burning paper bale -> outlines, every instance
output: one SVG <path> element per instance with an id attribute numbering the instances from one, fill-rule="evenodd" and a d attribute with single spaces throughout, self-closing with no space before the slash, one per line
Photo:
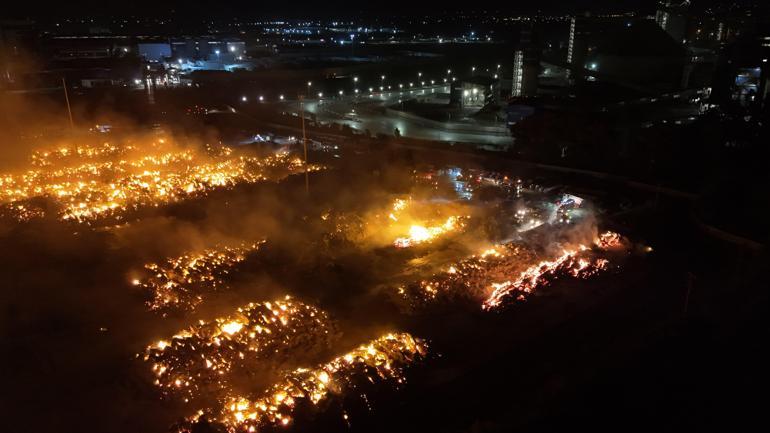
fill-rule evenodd
<path id="1" fill-rule="evenodd" d="M 146 263 L 145 268 L 149 274 L 146 278 L 133 280 L 133 284 L 147 291 L 152 298 L 146 303 L 151 310 L 166 312 L 173 310 L 193 310 L 202 302 L 204 293 L 217 290 L 223 285 L 225 276 L 239 263 L 243 262 L 249 254 L 257 250 L 266 241 L 262 241 L 250 244 L 242 244 L 238 246 L 224 246 L 208 249 L 195 253 L 188 253 L 178 257 L 168 259 L 163 263 Z"/>
<path id="2" fill-rule="evenodd" d="M 35 198 L 44 197 L 51 200 L 60 207 L 57 218 L 82 222 L 110 216 L 119 217 L 125 212 L 145 207 L 154 207 L 204 195 L 214 189 L 231 187 L 237 184 L 279 179 L 304 170 L 304 163 L 298 158 L 285 153 L 261 157 L 245 154 L 237 154 L 232 148 L 224 148 L 217 151 L 204 152 L 191 149 L 168 149 L 161 142 L 142 147 L 130 145 L 123 147 L 106 144 L 94 147 L 82 146 L 72 148 L 64 147 L 54 151 L 33 153 L 32 167 L 23 172 L 0 174 L 0 206 L 17 206 Z M 28 212 L 18 212 L 20 220 L 35 216 Z M 319 170 L 319 166 L 311 166 L 308 170 Z"/>
<path id="3" fill-rule="evenodd" d="M 191 431 L 192 427 L 203 415 L 208 421 L 224 425 L 228 432 L 254 432 L 269 426 L 285 426 L 292 422 L 295 409 L 300 402 L 309 403 L 314 407 L 334 396 L 343 396 L 352 392 L 362 393 L 362 384 L 388 383 L 398 386 L 405 382 L 404 371 L 411 364 L 424 358 L 427 353 L 427 346 L 425 342 L 406 333 L 393 333 L 376 339 L 328 362 L 312 368 L 300 368 L 284 374 L 283 378 L 258 397 L 229 396 L 220 408 L 210 411 L 202 410 L 188 420 L 182 431 Z"/>
<path id="4" fill-rule="evenodd" d="M 231 393 L 237 377 L 249 374 L 267 365 L 280 366 L 290 354 L 299 349 L 307 352 L 327 348 L 335 336 L 335 326 L 325 313 L 312 306 L 287 298 L 272 302 L 252 303 L 240 308 L 232 315 L 208 321 L 202 321 L 167 340 L 162 340 L 148 347 L 143 354 L 143 359 L 152 365 L 152 371 L 156 377 L 155 384 L 163 390 L 164 394 L 180 396 L 185 402 L 219 400 Z"/>

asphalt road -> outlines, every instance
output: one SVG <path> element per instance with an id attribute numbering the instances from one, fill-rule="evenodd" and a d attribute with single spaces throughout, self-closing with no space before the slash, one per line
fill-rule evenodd
<path id="1" fill-rule="evenodd" d="M 463 130 L 457 130 L 435 127 L 417 120 L 387 114 L 384 110 L 385 107 L 398 103 L 401 99 L 433 93 L 447 93 L 450 89 L 446 86 L 435 86 L 400 92 L 396 91 L 368 93 L 360 95 L 336 96 L 332 99 L 309 99 L 305 101 L 305 110 L 315 115 L 319 122 L 332 122 L 346 125 L 359 131 L 369 130 L 371 134 L 384 134 L 392 137 L 396 128 L 403 137 L 450 142 L 466 142 L 500 146 L 513 144 L 513 137 L 489 132 L 469 124 L 463 124 Z M 297 101 L 285 101 L 277 105 L 285 111 L 297 111 L 298 105 Z"/>

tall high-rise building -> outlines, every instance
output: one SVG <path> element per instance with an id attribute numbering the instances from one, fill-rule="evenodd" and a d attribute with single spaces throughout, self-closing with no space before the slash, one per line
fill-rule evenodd
<path id="1" fill-rule="evenodd" d="M 535 96 L 537 93 L 541 50 L 534 38 L 533 29 L 531 25 L 525 25 L 522 29 L 518 47 L 514 54 L 514 59 L 511 97 L 522 97 Z"/>
<path id="2" fill-rule="evenodd" d="M 667 0 L 659 3 L 655 18 L 656 23 L 672 37 L 679 42 L 683 42 L 687 33 L 688 15 L 690 1 L 686 0 L 678 2 Z"/>

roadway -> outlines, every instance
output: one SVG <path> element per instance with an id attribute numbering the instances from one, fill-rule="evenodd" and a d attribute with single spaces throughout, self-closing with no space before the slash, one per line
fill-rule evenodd
<path id="1" fill-rule="evenodd" d="M 361 132 L 368 130 L 372 135 L 381 134 L 393 137 L 395 129 L 399 130 L 401 136 L 418 139 L 452 142 L 475 143 L 500 146 L 513 144 L 512 136 L 488 132 L 472 124 L 463 124 L 456 122 L 451 126 L 463 128 L 461 129 L 444 128 L 429 121 L 424 121 L 388 114 L 384 109 L 403 100 L 432 94 L 449 93 L 449 86 L 430 86 L 422 88 L 415 88 L 411 90 L 377 92 L 349 95 L 336 95 L 332 98 L 325 98 L 306 99 L 304 105 L 305 112 L 314 114 L 316 120 L 323 123 L 333 123 L 342 124 Z M 299 103 L 295 100 L 285 100 L 276 104 L 283 111 L 297 113 Z"/>

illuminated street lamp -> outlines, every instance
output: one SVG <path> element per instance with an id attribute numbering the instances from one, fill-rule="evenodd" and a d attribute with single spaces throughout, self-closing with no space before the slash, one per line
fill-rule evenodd
<path id="1" fill-rule="evenodd" d="M 370 92 L 373 92 L 374 90 L 371 86 L 369 89 Z"/>
<path id="2" fill-rule="evenodd" d="M 318 96 L 319 99 L 323 97 L 323 93 L 321 91 L 320 93 L 319 91 Z"/>
<path id="3" fill-rule="evenodd" d="M 425 86 L 425 81 L 421 81 L 421 86 Z"/>
<path id="4" fill-rule="evenodd" d="M 450 75 L 451 73 L 451 69 L 447 69 L 447 75 Z"/>
<path id="5" fill-rule="evenodd" d="M 435 84 L 435 80 L 430 80 L 431 85 Z"/>
<path id="6" fill-rule="evenodd" d="M 341 97 L 343 94 L 343 90 L 339 90 L 338 93 Z"/>
<path id="7" fill-rule="evenodd" d="M 355 88 L 357 89 L 354 89 L 354 93 L 357 94 L 359 93 L 359 89 Z"/>
<path id="8" fill-rule="evenodd" d="M 379 89 L 381 91 L 383 91 L 384 87 L 383 89 L 383 86 L 380 86 Z"/>
<path id="9" fill-rule="evenodd" d="M 353 79 L 354 82 L 358 82 L 358 77 L 356 76 L 354 76 Z"/>
<path id="10" fill-rule="evenodd" d="M 284 95 L 279 95 L 279 100 L 283 101 L 284 99 Z"/>
<path id="11" fill-rule="evenodd" d="M 402 89 L 403 88 L 403 84 L 399 84 L 399 89 Z"/>
<path id="12" fill-rule="evenodd" d="M 247 97 L 246 96 L 242 96 L 241 100 L 243 101 L 241 102 L 245 102 L 247 101 Z"/>
<path id="13" fill-rule="evenodd" d="M 418 72 L 418 77 L 419 79 L 422 75 L 422 72 Z"/>
<path id="14" fill-rule="evenodd" d="M 308 81 L 307 84 L 308 87 L 311 87 L 312 85 L 312 81 Z"/>
<path id="15" fill-rule="evenodd" d="M 264 98 L 261 94 L 259 97 L 259 101 L 262 102 L 264 101 Z"/>
<path id="16" fill-rule="evenodd" d="M 411 81 L 409 84 L 410 89 L 412 86 L 413 88 L 413 84 Z"/>

